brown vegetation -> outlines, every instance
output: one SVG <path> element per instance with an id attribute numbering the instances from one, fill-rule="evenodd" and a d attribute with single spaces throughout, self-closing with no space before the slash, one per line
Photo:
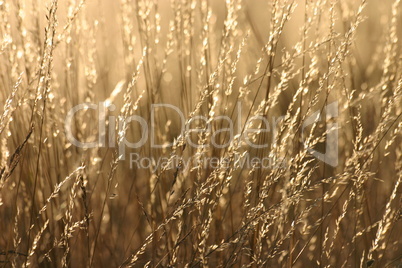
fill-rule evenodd
<path id="1" fill-rule="evenodd" d="M 0 266 L 9 267 L 233 267 L 396 267 L 402 263 L 402 103 L 401 4 L 399 0 L 372 1 L 324 0 L 310 1 L 192 0 L 48 1 L 0 0 L 0 103 L 3 108 L 0 112 Z M 106 146 L 81 148 L 74 145 L 66 134 L 66 118 L 71 108 L 83 103 L 106 102 L 117 108 L 106 110 Z M 100 133 L 97 109 L 80 110 L 67 125 L 78 140 L 96 141 Z M 171 147 L 155 148 L 149 138 L 141 148 L 125 148 L 125 160 L 120 159 L 119 150 L 125 139 L 134 142 L 142 137 L 142 129 L 137 122 L 118 124 L 113 120 L 135 115 L 142 117 L 154 131 L 154 141 L 158 144 L 174 143 Z M 332 166 L 314 157 L 306 148 L 323 152 L 329 131 L 327 127 L 337 122 L 337 165 Z M 337 101 L 338 117 L 319 120 L 304 128 L 307 118 Z M 240 165 L 246 157 L 268 158 L 281 167 L 263 168 L 256 163 L 250 166 Z M 170 109 L 158 109 L 153 124 L 151 118 L 152 104 L 172 104 L 184 114 L 185 123 Z M 146 168 L 131 165 L 130 156 L 133 152 L 142 159 L 153 159 Z M 255 115 L 274 123 L 275 132 L 264 130 L 263 121 L 245 122 Z M 231 125 L 220 116 L 226 116 L 234 122 L 235 135 L 218 131 Z M 182 123 L 200 132 L 180 131 Z M 161 166 L 158 161 L 162 158 L 173 165 Z M 203 115 L 207 121 L 194 119 Z M 229 145 L 220 148 L 213 143 Z M 253 146 L 267 144 L 263 149 Z M 212 159 L 220 160 L 212 166 Z"/>

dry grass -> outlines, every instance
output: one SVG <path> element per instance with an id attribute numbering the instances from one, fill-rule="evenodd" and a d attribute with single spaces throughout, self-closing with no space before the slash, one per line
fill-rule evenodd
<path id="1" fill-rule="evenodd" d="M 4 107 L 0 112 L 0 265 L 4 267 L 271 267 L 398 267 L 402 262 L 402 72 L 401 36 L 402 6 L 399 0 L 374 1 L 322 0 L 293 1 L 289 0 L 255 1 L 247 0 L 201 1 L 192 0 L 46 1 L 0 1 L 0 104 Z M 95 141 L 104 134 L 106 140 L 94 148 L 80 148 L 71 143 L 64 126 L 70 108 L 83 103 L 105 102 L 116 106 L 103 112 L 107 119 L 105 128 L 98 128 L 98 110 L 80 110 L 68 124 L 79 141 Z M 305 146 L 324 152 L 326 139 L 333 130 L 325 130 L 335 121 L 337 125 L 338 164 L 334 167 L 312 156 Z M 149 138 L 140 148 L 129 148 L 126 143 L 140 140 L 143 133 L 138 122 L 117 123 L 117 117 L 126 118 L 135 115 L 142 117 L 153 130 L 155 144 L 174 144 L 156 149 Z M 325 106 L 338 101 L 338 116 L 304 126 L 316 111 L 325 112 Z M 254 162 L 249 167 L 241 164 L 253 157 L 270 159 L 277 167 L 263 168 Z M 172 104 L 184 114 L 184 123 L 171 108 L 159 108 L 151 121 L 152 104 Z M 130 165 L 130 153 L 146 160 L 146 168 Z M 234 135 L 223 129 L 230 127 L 231 121 L 235 130 Z M 272 123 L 268 132 L 261 117 Z M 159 159 L 163 159 L 171 165 L 160 166 Z M 187 130 L 179 131 L 182 122 Z M 260 120 L 247 121 L 257 115 Z M 125 160 L 119 155 L 123 147 Z"/>

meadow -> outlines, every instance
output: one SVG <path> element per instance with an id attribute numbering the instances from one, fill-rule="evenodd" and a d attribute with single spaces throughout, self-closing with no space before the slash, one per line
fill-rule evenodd
<path id="1" fill-rule="evenodd" d="M 402 259 L 402 4 L 400 0 L 120 0 L 116 1 L 88 0 L 0 0 L 0 267 L 402 267 Z"/>

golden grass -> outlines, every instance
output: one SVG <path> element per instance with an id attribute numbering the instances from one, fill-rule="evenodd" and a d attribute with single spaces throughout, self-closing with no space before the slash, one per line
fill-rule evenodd
<path id="1" fill-rule="evenodd" d="M 1 143 L 0 184 L 0 266 L 5 267 L 332 267 L 398 267 L 402 262 L 402 103 L 401 4 L 399 0 L 373 1 L 331 0 L 303 1 L 281 0 L 263 1 L 237 0 L 215 1 L 178 0 L 62 1 L 4 1 L 0 1 L 0 139 Z M 331 165 L 314 157 L 308 147 L 324 153 L 329 135 L 337 130 L 337 165 Z M 145 132 L 147 141 L 137 148 L 131 148 L 126 141 L 137 142 L 145 135 L 140 123 L 122 120 L 134 116 L 143 120 L 152 132 Z M 68 134 L 68 128 L 78 141 L 103 141 L 93 148 L 82 148 L 74 144 Z M 93 103 L 97 109 L 80 110 L 69 122 L 68 115 L 72 108 L 85 103 Z M 262 168 L 258 161 L 243 165 L 249 158 L 271 160 L 269 168 Z M 338 114 L 332 119 L 326 107 L 335 101 Z M 322 114 L 321 120 L 309 122 L 318 111 Z M 134 155 L 144 166 L 132 165 Z M 106 118 L 105 125 L 99 128 L 100 116 Z M 183 121 L 179 118 L 173 106 L 183 113 Z M 154 109 L 155 104 L 173 105 Z M 102 109 L 101 102 L 111 106 Z"/>

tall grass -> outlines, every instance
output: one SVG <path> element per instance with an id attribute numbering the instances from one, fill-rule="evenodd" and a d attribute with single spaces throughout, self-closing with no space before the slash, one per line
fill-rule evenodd
<path id="1" fill-rule="evenodd" d="M 402 102 L 401 1 L 346 0 L 198 1 L 194 0 L 46 1 L 0 1 L 0 129 L 1 152 L 0 175 L 0 263 L 3 267 L 365 267 L 398 267 L 402 262 Z M 324 153 L 330 133 L 338 132 L 336 165 L 317 159 L 308 148 Z M 140 116 L 153 132 L 146 132 L 147 141 L 136 149 L 126 145 L 128 141 L 134 143 L 144 137 L 143 127 L 137 123 L 117 119 Z M 77 140 L 88 142 L 106 138 L 93 148 L 83 148 L 74 144 L 68 134 L 68 128 Z M 70 109 L 84 103 L 93 103 L 97 109 L 81 109 L 71 120 L 67 120 Z M 336 118 L 326 117 L 326 107 L 335 102 L 338 109 Z M 259 161 L 244 165 L 249 159 L 269 159 L 271 166 L 263 167 Z M 184 114 L 183 121 L 172 108 L 171 104 Z M 100 115 L 107 119 L 104 127 L 99 127 Z M 322 115 L 319 120 L 309 121 L 318 111 Z M 145 165 L 133 165 L 132 156 Z M 166 104 L 156 110 L 154 104 Z"/>

